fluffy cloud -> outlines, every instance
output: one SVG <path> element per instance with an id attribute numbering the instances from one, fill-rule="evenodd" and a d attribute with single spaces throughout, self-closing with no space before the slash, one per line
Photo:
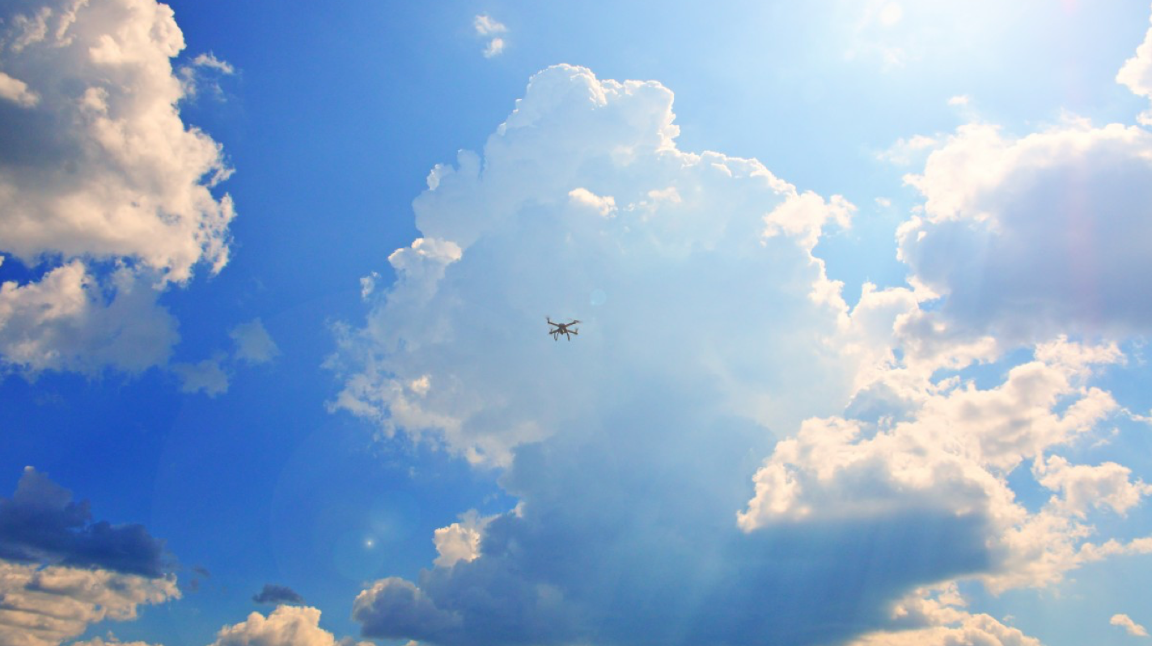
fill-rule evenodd
<path id="1" fill-rule="evenodd" d="M 1116 76 L 1116 81 L 1126 86 L 1135 94 L 1152 99 L 1152 28 L 1149 28 L 1144 40 L 1138 47 L 1135 55 L 1126 61 Z M 1152 109 L 1145 112 L 1138 117 L 1140 122 L 1145 125 L 1152 125 Z"/>
<path id="2" fill-rule="evenodd" d="M 185 45 L 170 8 L 153 0 L 120 0 L 90 3 L 85 0 L 18 0 L 4 4 L 0 34 L 0 109 L 4 110 L 0 169 L 0 250 L 29 266 L 47 266 L 45 277 L 30 284 L 5 283 L 0 315 L 0 352 L 6 364 L 34 372 L 46 369 L 98 372 L 104 366 L 130 371 L 164 363 L 176 336 L 173 318 L 154 301 L 167 284 L 187 282 L 198 263 L 218 272 L 228 260 L 227 227 L 234 214 L 229 196 L 215 197 L 212 188 L 229 174 L 218 143 L 182 122 L 177 106 L 187 90 L 169 62 Z"/>
<path id="3" fill-rule="evenodd" d="M 400 277 L 389 293 L 371 295 L 374 305 L 365 329 L 341 329 L 341 352 L 329 363 L 343 375 L 345 387 L 334 404 L 435 442 L 478 463 L 508 465 L 514 446 L 544 438 L 563 425 L 585 426 L 591 411 L 640 379 L 696 393 L 722 391 L 727 410 L 784 430 L 818 409 L 833 410 L 848 394 L 840 360 L 820 349 L 824 338 L 835 333 L 842 304 L 823 298 L 828 283 L 810 248 L 823 222 L 845 221 L 851 210 L 845 201 L 801 194 L 755 161 L 710 153 L 697 155 L 676 150 L 670 91 L 655 83 L 600 81 L 582 68 L 556 67 L 536 75 L 516 110 L 487 142 L 483 164 L 476 153 L 461 152 L 457 167 L 437 166 L 429 176 L 429 189 L 413 204 L 423 237 L 388 258 Z M 559 355 L 546 333 L 545 316 L 581 318 L 581 346 Z M 818 378 L 789 380 L 767 375 L 758 367 L 783 362 Z"/>
<path id="4" fill-rule="evenodd" d="M 181 597 L 174 577 L 153 578 L 104 570 L 56 566 L 41 567 L 37 565 L 14 563 L 0 559 L 0 642 L 8 646 L 56 646 L 65 640 L 79 636 L 91 624 L 105 620 L 125 621 L 136 619 L 138 606 L 160 603 Z"/>
<path id="5" fill-rule="evenodd" d="M 11 499 L 0 498 L 0 642 L 8 646 L 55 646 L 82 633 L 89 625 L 107 619 L 121 621 L 135 619 L 138 607 L 181 597 L 174 576 L 164 573 L 165 558 L 162 542 L 150 536 L 141 525 L 112 525 L 106 522 L 92 522 L 88 501 L 74 502 L 70 493 L 30 467 L 26 469 Z"/>
<path id="6" fill-rule="evenodd" d="M 1096 128 L 1081 120 L 1018 138 L 1006 137 L 994 125 L 964 125 L 929 156 L 923 172 L 906 179 L 925 196 L 923 211 L 898 229 L 899 253 L 921 283 L 944 297 L 943 316 L 969 330 L 992 333 L 1009 342 L 1039 341 L 1059 333 L 1112 334 L 1142 333 L 1152 329 L 1152 299 L 1140 280 L 1152 270 L 1152 224 L 1147 205 L 1152 202 L 1152 132 L 1116 124 Z"/>
<path id="7" fill-rule="evenodd" d="M 363 329 L 341 328 L 341 352 L 331 361 L 346 381 L 337 405 L 485 464 L 504 465 L 503 487 L 521 501 L 515 511 L 482 520 L 474 515 L 435 532 L 439 558 L 416 582 L 391 577 L 377 582 L 356 599 L 354 614 L 366 636 L 442 643 L 690 642 L 803 644 L 842 640 L 890 626 L 890 603 L 927 581 L 1018 570 L 1021 548 L 989 543 L 989 538 L 1026 520 L 1001 475 L 1041 449 L 1073 440 L 1116 406 L 1106 394 L 1084 385 L 1091 363 L 1117 359 L 1107 348 L 1046 350 L 993 391 L 927 381 L 931 368 L 911 376 L 908 427 L 879 433 L 858 420 L 820 418 L 780 446 L 755 478 L 768 484 L 772 462 L 812 473 L 789 494 L 788 474 L 754 494 L 749 481 L 776 439 L 822 411 L 840 411 L 849 402 L 859 366 L 888 360 L 868 353 L 877 337 L 886 349 L 899 342 L 897 320 L 917 312 L 922 298 L 913 290 L 880 294 L 849 312 L 813 250 L 825 226 L 847 226 L 854 208 L 842 198 L 801 193 L 754 161 L 677 150 L 669 91 L 654 83 L 600 81 L 584 69 L 561 66 L 537 74 L 516 110 L 488 141 L 483 156 L 462 152 L 456 167 L 437 167 L 414 205 L 423 238 L 390 257 L 399 281 L 387 294 L 368 294 L 373 308 Z M 545 315 L 583 320 L 578 343 L 552 344 L 542 323 Z M 1012 635 L 976 615 L 933 630 Z M 961 448 L 952 447 L 942 425 L 966 436 Z"/>
<path id="8" fill-rule="evenodd" d="M 176 320 L 156 302 L 159 294 L 146 279 L 135 272 L 121 268 L 102 281 L 94 277 L 83 261 L 74 260 L 52 270 L 37 282 L 21 285 L 9 280 L 0 287 L 0 361 L 36 372 L 48 369 L 97 373 L 106 366 L 133 373 L 167 361 L 172 347 L 178 339 Z"/>
<path id="9" fill-rule="evenodd" d="M 222 628 L 219 632 L 216 640 L 209 646 L 338 646 L 353 646 L 351 640 L 336 640 L 333 634 L 319 627 L 320 610 L 310 607 L 280 606 L 266 617 L 254 611 L 244 622 Z M 359 642 L 359 646 L 372 646 L 366 642 Z"/>
<path id="10" fill-rule="evenodd" d="M 1143 129 L 1074 122 L 1020 139 L 1005 138 L 992 126 L 967 126 L 936 144 L 921 173 L 907 178 L 926 198 L 917 215 L 899 229 L 900 254 L 911 270 L 908 286 L 882 289 L 867 284 L 857 306 L 848 308 L 814 251 L 826 227 L 849 226 L 854 207 L 842 198 L 798 191 L 753 160 L 677 150 L 670 91 L 655 83 L 601 81 L 583 68 L 558 66 L 534 75 L 524 97 L 479 153 L 461 152 L 454 166 L 436 166 L 413 207 L 422 237 L 390 257 L 398 282 L 387 292 L 364 288 L 371 310 L 363 328 L 338 327 L 340 350 L 329 362 L 345 383 L 333 406 L 379 421 L 385 430 L 439 445 L 480 465 L 503 467 L 502 486 L 520 501 L 513 511 L 483 520 L 474 514 L 435 532 L 438 559 L 414 581 L 387 577 L 360 593 L 353 612 L 365 636 L 441 643 L 709 643 L 1038 644 L 1013 627 L 916 592 L 922 586 L 955 579 L 979 580 L 990 591 L 1055 584 L 1071 569 L 1111 555 L 1148 552 L 1152 539 L 1090 543 L 1098 514 L 1126 514 L 1152 490 L 1121 464 L 1078 465 L 1071 455 L 1122 407 L 1093 381 L 1126 359 L 1115 342 L 1074 339 L 1147 331 L 1151 309 L 1138 280 L 1149 273 L 1146 223 L 1152 138 Z M 962 371 L 1024 345 L 1032 357 L 1010 362 L 1001 383 L 978 388 Z M 1008 475 L 1028 475 L 1055 494 L 1041 510 L 1018 503 Z M 552 344 L 543 317 L 581 319 L 581 336 L 572 343 Z M 909 594 L 938 610 L 912 621 Z"/>
<path id="11" fill-rule="evenodd" d="M 150 536 L 144 527 L 138 524 L 112 525 L 104 521 L 93 522 L 88 501 L 73 502 L 71 493 L 32 468 L 27 466 L 11 499 L 0 498 L 0 559 L 19 562 L 43 562 L 73 566 L 92 567 L 148 577 L 163 576 L 165 561 L 163 542 Z"/>

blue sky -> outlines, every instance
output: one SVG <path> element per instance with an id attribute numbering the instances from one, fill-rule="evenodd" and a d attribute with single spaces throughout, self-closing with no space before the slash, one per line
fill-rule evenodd
<path id="1" fill-rule="evenodd" d="M 0 10 L 0 606 L 0 643 L 6 646 L 443 644 L 637 644 L 1059 645 L 1141 643 L 1152 615 L 1143 585 L 1152 574 L 1152 399 L 1146 389 L 1152 213 L 1152 10 L 1146 2 L 822 0 L 814 3 L 447 3 L 424 5 L 125 0 L 15 0 Z M 582 321 L 572 340 L 549 338 L 545 318 Z"/>

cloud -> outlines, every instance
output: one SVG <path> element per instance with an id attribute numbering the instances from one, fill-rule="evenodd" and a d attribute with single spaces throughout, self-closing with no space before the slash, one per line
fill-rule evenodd
<path id="1" fill-rule="evenodd" d="M 112 525 L 104 521 L 92 522 L 88 501 L 73 502 L 72 494 L 29 466 L 24 472 L 12 498 L 0 498 L 0 642 L 6 646 L 55 646 L 84 632 L 91 625 L 104 620 L 125 621 L 135 619 L 140 605 L 158 604 L 181 596 L 174 574 L 165 574 L 166 558 L 162 541 L 151 537 L 141 524 Z"/>
<path id="2" fill-rule="evenodd" d="M 210 358 L 197 363 L 180 363 L 172 365 L 171 370 L 181 380 L 181 391 L 187 393 L 202 392 L 211 397 L 227 392 L 229 385 L 229 376 L 222 367 L 220 358 Z"/>
<path id="3" fill-rule="evenodd" d="M 1110 619 L 1110 625 L 1123 627 L 1128 634 L 1132 636 L 1143 637 L 1148 637 L 1148 632 L 1144 627 L 1134 622 L 1130 617 L 1125 614 L 1115 614 Z"/>
<path id="4" fill-rule="evenodd" d="M 472 561 L 480 556 L 480 544 L 483 532 L 488 523 L 495 517 L 481 517 L 474 510 L 461 515 L 461 521 L 435 530 L 433 540 L 439 556 L 433 561 L 436 566 L 449 567 L 460 561 Z"/>
<path id="5" fill-rule="evenodd" d="M 338 646 L 353 646 L 351 640 L 336 640 L 333 634 L 319 627 L 320 610 L 310 607 L 280 606 L 266 617 L 256 612 L 251 613 L 245 622 L 222 628 L 210 646 Z M 359 646 L 372 646 L 366 642 L 359 642 Z"/>
<path id="6" fill-rule="evenodd" d="M 890 613 L 894 624 L 899 630 L 876 631 L 852 642 L 847 646 L 1041 646 L 1041 642 L 985 614 L 973 614 L 963 609 L 966 604 L 953 583 L 936 589 L 924 589 L 916 591 L 892 605 Z"/>
<path id="7" fill-rule="evenodd" d="M 1152 99 L 1152 28 L 1149 28 L 1142 43 L 1138 46 L 1135 55 L 1127 60 L 1119 71 L 1116 77 L 1117 82 L 1126 86 L 1136 95 Z M 1139 122 L 1147 126 L 1152 126 L 1152 110 L 1148 110 L 1137 117 Z"/>
<path id="8" fill-rule="evenodd" d="M 163 576 L 166 563 L 163 541 L 151 537 L 143 526 L 136 524 L 112 525 L 104 521 L 93 522 L 88 501 L 73 502 L 71 493 L 31 467 L 26 467 L 12 498 L 0 498 L 0 559 L 18 562 L 59 564 L 69 566 L 88 567 L 154 578 Z"/>
<path id="9" fill-rule="evenodd" d="M 505 25 L 493 19 L 486 14 L 480 14 L 475 17 L 473 21 L 473 26 L 476 34 L 481 37 L 486 38 L 491 37 L 483 52 L 484 58 L 491 58 L 500 55 L 503 51 L 506 45 L 504 38 L 493 35 L 507 33 L 508 29 Z"/>
<path id="10" fill-rule="evenodd" d="M 489 41 L 483 52 L 484 58 L 491 58 L 503 53 L 505 46 L 505 41 L 501 38 L 497 37 Z"/>
<path id="11" fill-rule="evenodd" d="M 503 24 L 493 19 L 488 14 L 480 14 L 475 17 L 473 23 L 474 28 L 477 34 L 483 36 L 507 32 L 507 27 Z"/>
<path id="12" fill-rule="evenodd" d="M 305 603 L 303 597 L 289 587 L 275 584 L 265 584 L 260 592 L 253 596 L 252 600 L 256 603 L 261 604 L 279 605 L 284 604 L 295 604 L 297 605 Z"/>
<path id="13" fill-rule="evenodd" d="M 1096 128 L 1083 121 L 1074 121 L 1019 138 L 1004 136 L 996 126 L 980 124 L 962 126 L 929 156 L 923 172 L 906 178 L 924 197 L 923 212 L 902 225 L 897 233 L 901 259 L 909 265 L 916 281 L 944 297 L 940 317 L 975 333 L 990 333 L 1011 344 L 1046 339 L 1058 333 L 1125 335 L 1152 330 L 1152 299 L 1139 278 L 1152 272 L 1152 224 L 1145 207 L 1152 198 L 1152 132 L 1116 124 Z"/>
<path id="14" fill-rule="evenodd" d="M 188 63 L 180 67 L 177 72 L 182 80 L 185 94 L 185 99 L 195 97 L 207 89 L 216 99 L 224 99 L 224 92 L 220 85 L 220 77 L 233 75 L 237 72 L 234 67 L 226 61 L 219 59 L 210 52 L 199 54 Z"/>
<path id="15" fill-rule="evenodd" d="M 935 375 L 938 368 L 998 357 L 1000 345 L 932 319 L 919 305 L 934 296 L 924 287 L 867 290 L 857 307 L 848 309 L 813 250 L 825 228 L 849 225 L 854 207 L 842 198 L 801 193 L 753 160 L 678 151 L 669 91 L 655 83 L 600 81 L 585 69 L 560 66 L 536 74 L 512 116 L 488 139 L 483 156 L 462 152 L 455 167 L 437 166 L 414 207 L 422 239 L 391 256 L 399 280 L 388 292 L 372 292 L 366 325 L 340 329 L 341 351 L 330 361 L 346 385 L 335 405 L 382 422 L 385 430 L 436 443 L 481 465 L 503 467 L 502 486 L 520 501 L 515 510 L 489 518 L 469 517 L 436 531 L 437 560 L 415 580 L 383 578 L 359 595 L 353 614 L 367 637 L 454 643 L 667 642 L 821 644 L 914 628 L 891 617 L 892 604 L 923 584 L 958 578 L 977 579 L 993 590 L 1052 583 L 1093 553 L 1126 549 L 1085 543 L 1092 526 L 1064 501 L 1031 513 L 1017 503 L 1004 474 L 1091 434 L 1118 406 L 1109 394 L 1089 384 L 1096 371 L 1123 361 L 1115 345 L 1050 340 L 990 389 Z M 926 640 L 1034 644 L 1017 631 L 981 614 L 915 627 Z M 571 344 L 552 344 L 542 324 L 543 315 L 580 317 L 582 335 Z M 1121 482 L 1108 474 L 1117 507 L 1130 504 Z M 614 217 L 601 214 L 606 195 L 613 197 Z"/>
<path id="16" fill-rule="evenodd" d="M 8 646 L 56 646 L 63 641 L 79 636 L 92 624 L 105 620 L 124 621 L 136 619 L 138 606 L 162 603 L 181 596 L 173 576 L 154 578 L 106 570 L 16 563 L 0 559 L 0 642 Z"/>
<path id="17" fill-rule="evenodd" d="M 249 322 L 238 325 L 228 333 L 233 343 L 232 353 L 228 356 L 222 351 L 216 352 L 211 358 L 195 363 L 180 363 L 172 365 L 169 369 L 180 379 L 182 392 L 191 393 L 202 392 L 211 398 L 228 391 L 230 383 L 230 375 L 237 365 L 256 365 L 269 363 L 280 355 L 279 348 L 264 327 L 260 319 L 256 318 Z"/>
<path id="18" fill-rule="evenodd" d="M 38 281 L 22 285 L 10 280 L 0 287 L 0 359 L 3 363 L 33 372 L 45 370 L 66 370 L 98 375 L 107 366 L 132 374 L 165 363 L 179 338 L 176 321 L 166 309 L 157 304 L 158 293 L 145 277 L 131 270 L 119 269 L 102 281 L 93 276 L 84 261 L 74 260 L 50 271 Z"/>
<path id="19" fill-rule="evenodd" d="M 839 305 L 819 299 L 814 291 L 827 288 L 822 265 L 809 251 L 816 230 L 826 222 L 845 221 L 850 210 L 842 198 L 805 197 L 754 160 L 676 151 L 670 92 L 656 83 L 599 81 L 586 69 L 560 66 L 536 75 L 516 110 L 487 142 L 483 165 L 476 153 L 462 152 L 457 167 L 438 166 L 429 176 L 429 189 L 413 203 L 423 237 L 388 258 L 400 277 L 390 290 L 369 295 L 372 309 L 365 329 L 340 328 L 341 351 L 328 362 L 344 378 L 344 388 L 333 405 L 381 421 L 386 429 L 433 441 L 477 463 L 508 465 L 514 447 L 544 438 L 561 426 L 586 424 L 590 410 L 616 390 L 650 373 L 684 389 L 722 389 L 728 410 L 784 430 L 811 411 L 847 396 L 840 363 L 821 352 L 808 353 L 836 330 Z M 779 393 L 768 398 L 757 367 L 788 360 L 823 386 L 795 390 L 769 376 Z M 554 354 L 544 316 L 581 318 L 581 349 L 569 357 Z M 778 207 L 799 219 L 786 222 L 769 217 Z M 605 218 L 609 195 L 616 215 Z M 602 294 L 605 305 L 592 305 L 594 294 Z M 756 295 L 733 300 L 736 292 Z"/>
<path id="20" fill-rule="evenodd" d="M 9 367 L 33 373 L 46 369 L 97 373 L 105 366 L 132 372 L 164 363 L 177 338 L 172 316 L 154 301 L 170 285 L 187 283 L 198 265 L 217 273 L 229 260 L 228 224 L 234 216 L 231 197 L 213 195 L 216 185 L 231 174 L 218 143 L 181 120 L 177 107 L 187 90 L 169 62 L 185 45 L 170 8 L 152 1 L 85 2 L 77 0 L 23 1 L 5 4 L 0 16 L 1 106 L 5 110 L 0 157 L 0 250 L 30 267 L 44 267 L 44 278 L 26 284 L 6 283 L 4 314 L 0 314 L 0 354 Z M 221 69 L 222 62 L 208 56 L 201 63 Z"/>
<path id="21" fill-rule="evenodd" d="M 950 222 L 991 222 L 972 206 L 1009 180 L 1040 201 L 1057 182 L 1034 179 L 1066 163 L 1089 169 L 1089 184 L 1105 182 L 1105 174 L 1081 159 L 1111 159 L 1108 174 L 1129 191 L 1123 171 L 1142 173 L 1143 134 L 1123 127 L 1096 129 L 1076 124 L 1021 140 L 1001 141 L 996 131 L 965 131 L 940 145 L 914 183 L 928 198 L 922 214 L 901 228 L 901 252 L 914 271 L 908 286 L 882 289 L 867 284 L 857 306 L 849 309 L 814 250 L 826 228 L 849 226 L 855 207 L 841 197 L 801 193 L 754 160 L 677 149 L 671 92 L 657 83 L 601 81 L 587 69 L 557 65 L 534 76 L 524 97 L 479 154 L 463 151 L 454 166 L 436 166 L 413 207 L 422 237 L 389 257 L 398 279 L 389 290 L 364 289 L 369 311 L 364 327 L 337 326 L 339 350 L 328 362 L 345 385 L 332 406 L 379 422 L 384 430 L 443 447 L 483 468 L 502 468 L 501 486 L 519 501 L 514 510 L 487 518 L 471 512 L 433 534 L 439 557 L 413 581 L 391 577 L 373 583 L 355 600 L 354 615 L 366 637 L 458 644 L 597 642 L 817 644 L 862 639 L 864 643 L 1033 644 L 1037 641 L 988 616 L 956 609 L 916 623 L 892 611 L 922 586 L 957 579 L 977 580 L 990 590 L 1050 585 L 1084 562 L 1150 549 L 1148 541 L 1088 543 L 1096 513 L 1126 513 L 1150 491 L 1121 464 L 1083 465 L 1063 455 L 1123 408 L 1093 379 L 1126 360 L 1116 343 L 1069 341 L 1056 315 L 1007 332 L 1015 291 L 998 286 L 969 294 L 962 269 L 937 269 L 962 255 L 936 239 Z M 961 376 L 972 363 L 997 360 L 1021 343 L 1032 355 L 1007 367 L 1002 382 L 981 388 Z M 1020 506 L 1006 476 L 1030 463 L 1033 477 L 1056 494 L 1038 511 Z M 994 212 L 998 235 L 1041 215 L 1043 209 L 1022 199 Z M 582 335 L 571 344 L 552 344 L 541 321 L 546 316 L 580 318 Z M 1032 249 L 1002 255 L 1002 274 L 1037 276 Z M 959 155 L 965 135 L 996 154 Z M 981 313 L 957 310 L 952 302 L 966 297 L 984 299 Z M 1071 330 L 1105 321 L 1140 323 L 1121 309 Z M 1111 212 L 1091 224 L 1120 234 Z M 1039 295 L 1059 304 L 1066 294 L 1055 288 Z M 1105 202 L 1133 222 L 1123 200 Z"/>
<path id="22" fill-rule="evenodd" d="M 262 364 L 270 362 L 280 354 L 279 348 L 264 327 L 260 319 L 256 319 L 239 325 L 232 329 L 229 334 L 235 345 L 233 356 L 235 360 L 249 364 Z"/>

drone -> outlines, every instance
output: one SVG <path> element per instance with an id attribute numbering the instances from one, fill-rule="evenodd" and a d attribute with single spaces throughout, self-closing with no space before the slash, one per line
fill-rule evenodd
<path id="1" fill-rule="evenodd" d="M 565 335 L 570 342 L 571 339 L 571 335 L 578 335 L 578 330 L 569 326 L 574 326 L 581 322 L 578 320 L 573 320 L 568 323 L 560 323 L 552 322 L 550 317 L 546 317 L 548 324 L 555 327 L 548 332 L 553 336 L 554 340 L 558 340 L 560 335 Z"/>

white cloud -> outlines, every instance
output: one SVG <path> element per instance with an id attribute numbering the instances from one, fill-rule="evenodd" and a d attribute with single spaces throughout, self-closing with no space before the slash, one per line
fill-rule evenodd
<path id="1" fill-rule="evenodd" d="M 936 139 L 922 135 L 916 135 L 909 138 L 900 138 L 886 150 L 877 154 L 877 159 L 899 166 L 907 166 L 916 161 L 922 160 L 938 143 Z"/>
<path id="2" fill-rule="evenodd" d="M 313 607 L 281 605 L 266 617 L 257 612 L 252 612 L 244 622 L 222 628 L 219 632 L 216 639 L 210 646 L 337 646 L 352 645 L 350 640 L 336 640 L 333 634 L 319 627 L 321 611 Z M 358 642 L 359 646 L 372 646 L 366 642 Z"/>
<path id="3" fill-rule="evenodd" d="M 486 14 L 480 14 L 475 17 L 473 21 L 473 25 L 475 32 L 478 36 L 487 38 L 496 34 L 504 34 L 508 32 L 507 26 L 493 19 Z M 506 44 L 504 38 L 497 36 L 491 38 L 483 51 L 483 55 L 487 58 L 491 58 L 500 55 L 503 51 Z"/>
<path id="4" fill-rule="evenodd" d="M 505 41 L 501 38 L 497 37 L 492 39 L 484 49 L 483 54 L 485 58 L 491 58 L 503 53 L 505 46 Z"/>
<path id="5" fill-rule="evenodd" d="M 901 229 L 901 252 L 914 271 L 906 288 L 867 287 L 851 310 L 813 252 L 826 226 L 848 226 L 854 207 L 842 198 L 800 193 L 754 160 L 678 150 L 670 92 L 657 83 L 601 81 L 584 68 L 557 66 L 534 76 L 524 97 L 479 153 L 461 152 L 455 166 L 436 166 L 414 207 L 421 238 L 390 256 L 398 282 L 387 292 L 365 290 L 370 309 L 364 327 L 339 326 L 339 351 L 329 362 L 345 384 L 333 406 L 376 420 L 387 430 L 439 445 L 481 466 L 505 468 L 500 484 L 520 502 L 515 510 L 478 523 L 466 519 L 436 531 L 437 564 L 412 582 L 390 576 L 360 594 L 353 614 L 368 637 L 462 644 L 607 641 L 828 643 L 1037 644 L 1035 640 L 991 617 L 950 608 L 931 620 L 889 615 L 909 589 L 953 579 L 979 580 L 990 591 L 1053 584 L 1072 568 L 1107 556 L 1152 550 L 1146 541 L 1090 543 L 1092 502 L 1123 514 L 1147 492 L 1121 465 L 1082 466 L 1063 456 L 1122 408 L 1093 379 L 1125 359 L 1114 342 L 1070 342 L 1058 316 L 1003 333 L 1014 311 L 999 303 L 1017 293 L 998 284 L 971 295 L 988 300 L 982 312 L 955 311 L 966 287 L 962 254 L 935 240 L 949 222 L 984 227 L 997 236 L 1024 222 L 1043 233 L 1040 200 L 1056 182 L 1025 182 L 1096 149 L 1124 190 L 1136 184 L 1117 169 L 1142 171 L 1143 136 L 1123 127 L 1094 129 L 1075 124 L 1008 144 L 980 130 L 943 141 L 914 183 L 928 198 L 922 214 Z M 1001 382 L 988 388 L 942 373 L 1000 359 L 1019 344 L 1032 348 L 1032 358 L 1009 365 Z M 1031 462 L 1057 495 L 1039 511 L 1019 505 L 1007 476 Z M 579 317 L 582 334 L 571 343 L 552 344 L 543 317 Z M 994 211 L 973 208 L 1009 180 L 1024 190 L 1022 201 Z M 1012 248 L 997 270 L 1015 276 L 1031 272 L 1032 252 Z M 960 154 L 957 140 L 969 135 L 995 154 Z M 1087 176 L 1105 194 L 1105 170 Z M 1055 288 L 1039 295 L 1059 303 L 1065 292 Z M 1103 307 L 1103 320 L 1124 320 Z"/>
<path id="6" fill-rule="evenodd" d="M 507 27 L 503 24 L 493 19 L 488 14 L 480 14 L 475 17 L 473 23 L 474 28 L 477 34 L 483 36 L 507 32 Z"/>
<path id="7" fill-rule="evenodd" d="M 80 635 L 92 624 L 105 620 L 124 621 L 136 619 L 139 606 L 161 603 L 181 597 L 174 577 L 151 578 L 108 571 L 55 566 L 40 568 L 34 564 L 18 564 L 0 559 L 0 641 L 7 646 L 56 646 L 62 642 Z"/>
<path id="8" fill-rule="evenodd" d="M 21 107 L 30 108 L 35 106 L 40 100 L 39 95 L 29 89 L 27 84 L 0 71 L 0 99 L 4 99 L 12 102 Z"/>
<path id="9" fill-rule="evenodd" d="M 1115 614 L 1110 619 L 1110 625 L 1123 627 L 1130 636 L 1145 637 L 1149 635 L 1147 631 L 1143 626 L 1136 623 L 1126 614 Z"/>
<path id="10" fill-rule="evenodd" d="M 199 54 L 189 63 L 180 67 L 178 73 L 182 80 L 185 98 L 193 97 L 206 89 L 218 99 L 223 99 L 224 93 L 219 81 L 220 77 L 233 75 L 236 71 L 234 67 L 226 61 L 216 58 L 214 54 L 210 52 Z"/>
<path id="11" fill-rule="evenodd" d="M 906 178 L 925 198 L 923 212 L 901 226 L 898 232 L 900 258 L 909 264 L 917 280 L 945 297 L 942 318 L 974 333 L 992 333 L 1008 343 L 1047 339 L 1058 333 L 1125 334 L 1152 329 L 1152 298 L 1140 279 L 1152 271 L 1152 225 L 1145 207 L 1152 199 L 1152 132 L 1116 124 L 1099 128 L 1075 121 L 1020 138 L 1006 137 L 991 125 L 965 125 L 929 156 L 923 172 Z"/>
<path id="12" fill-rule="evenodd" d="M 25 107 L 11 114 L 3 126 L 12 145 L 0 152 L 0 250 L 30 266 L 47 264 L 49 284 L 13 286 L 10 299 L 36 300 L 54 315 L 45 330 L 10 329 L 12 319 L 0 322 L 0 335 L 26 337 L 30 354 L 11 354 L 12 345 L 5 345 L 3 361 L 33 372 L 44 368 L 93 371 L 104 365 L 132 370 L 164 362 L 169 348 L 121 349 L 116 331 L 130 328 L 154 342 L 176 342 L 171 317 L 140 292 L 164 290 L 167 284 L 187 282 L 199 263 L 217 272 L 228 262 L 228 224 L 235 214 L 229 196 L 215 197 L 211 189 L 229 174 L 219 145 L 203 133 L 182 123 L 177 107 L 186 90 L 169 62 L 185 45 L 170 8 L 150 0 L 89 3 L 76 0 L 45 0 L 5 6 L 0 45 L 5 74 L 0 80 L 0 95 Z M 85 354 L 84 344 L 69 342 L 55 330 L 65 324 L 84 329 L 97 354 Z M 144 311 L 115 306 L 130 299 L 147 310 L 137 321 L 110 319 Z M 88 323 L 93 319 L 106 318 L 102 326 Z M 119 292 L 127 286 L 134 290 L 130 296 Z M 157 326 L 150 334 L 144 328 L 151 322 Z"/>
<path id="13" fill-rule="evenodd" d="M 461 515 L 461 521 L 435 530 L 433 540 L 439 556 L 433 561 L 436 566 L 449 567 L 460 561 L 472 561 L 480 556 L 480 545 L 483 530 L 493 517 L 482 518 L 474 510 Z"/>
<path id="14" fill-rule="evenodd" d="M 727 388 L 732 410 L 783 428 L 846 394 L 834 367 L 801 356 L 835 330 L 838 305 L 813 300 L 810 292 L 826 284 L 821 263 L 810 255 L 810 245 L 824 221 L 844 221 L 852 207 L 838 197 L 827 203 L 813 194 L 802 195 L 755 161 L 708 153 L 697 155 L 675 150 L 670 92 L 656 83 L 599 81 L 586 69 L 561 66 L 536 74 L 513 114 L 487 142 L 482 176 L 478 154 L 463 152 L 456 168 L 438 166 L 414 206 L 423 237 L 389 257 L 399 279 L 374 306 L 365 329 L 344 331 L 341 353 L 330 363 L 347 375 L 337 406 L 386 420 L 386 428 L 432 439 L 477 462 L 507 464 L 514 446 L 544 437 L 565 420 L 579 420 L 612 385 L 602 373 L 608 355 L 625 362 L 669 362 L 667 370 L 645 367 L 689 381 L 702 374 Z M 797 362 L 828 373 L 826 387 L 767 397 L 763 387 L 747 380 L 761 366 L 798 353 Z M 543 332 L 545 316 L 583 319 L 580 355 L 539 354 L 551 340 Z M 596 288 L 610 296 L 612 305 L 590 320 L 587 302 Z M 419 399 L 404 385 L 427 375 L 433 387 Z M 732 304 L 729 294 L 742 290 L 757 297 Z M 764 237 L 767 214 L 770 232 L 789 234 Z"/>
<path id="15" fill-rule="evenodd" d="M 261 320 L 258 318 L 251 321 L 238 325 L 228 333 L 235 345 L 233 356 L 236 360 L 250 364 L 260 364 L 267 363 L 275 359 L 280 353 L 279 349 L 262 324 Z"/>
<path id="16" fill-rule="evenodd" d="M 952 584 L 940 590 L 918 590 L 892 605 L 891 616 L 895 630 L 883 630 L 870 633 L 852 642 L 847 646 L 1042 646 L 1040 641 L 986 614 L 973 614 L 963 609 L 965 603 Z"/>
<path id="17" fill-rule="evenodd" d="M 1134 482 L 1130 481 L 1131 470 L 1112 461 L 1097 466 L 1081 465 L 1072 465 L 1062 457 L 1052 456 L 1043 462 L 1038 455 L 1032 470 L 1038 482 L 1046 488 L 1059 492 L 1062 496 L 1053 498 L 1052 504 L 1070 514 L 1083 518 L 1091 507 L 1099 508 L 1108 507 L 1121 516 L 1140 502 L 1142 497 L 1152 494 L 1152 486 L 1138 479 Z"/>
<path id="18" fill-rule="evenodd" d="M 1152 28 L 1149 28 L 1142 43 L 1138 47 L 1134 56 L 1128 59 L 1121 68 L 1116 77 L 1117 82 L 1126 86 L 1137 95 L 1152 99 Z M 1152 109 L 1141 114 L 1138 118 L 1142 124 L 1152 126 Z"/>
<path id="19" fill-rule="evenodd" d="M 143 276 L 123 268 L 112 274 L 104 286 L 94 277 L 82 261 L 74 260 L 50 271 L 38 282 L 22 285 L 9 281 L 0 286 L 0 353 L 5 363 L 35 372 L 48 369 L 74 371 L 95 374 L 108 366 L 128 372 L 137 372 L 166 362 L 171 348 L 179 338 L 175 319 L 155 301 L 159 295 Z"/>
<path id="20" fill-rule="evenodd" d="M 568 192 L 568 196 L 571 203 L 580 207 L 588 208 L 602 217 L 612 217 L 617 210 L 614 198 L 610 196 L 601 197 L 584 188 L 580 187 Z"/>

